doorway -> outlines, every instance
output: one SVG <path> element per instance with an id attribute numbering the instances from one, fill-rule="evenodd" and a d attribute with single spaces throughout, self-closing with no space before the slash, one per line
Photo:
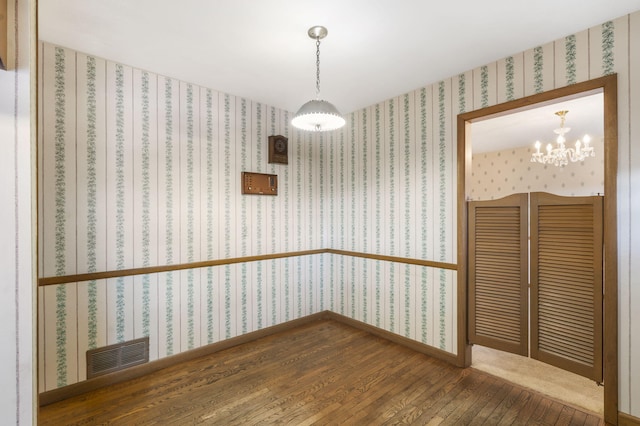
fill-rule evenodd
<path id="1" fill-rule="evenodd" d="M 472 366 L 603 415 L 603 394 L 596 384 L 602 382 L 602 196 L 564 197 L 542 192 L 514 194 L 497 200 L 469 202 L 469 341 L 474 345 Z M 517 354 L 514 358 L 507 356 L 506 352 Z M 581 380 L 581 376 L 586 377 L 592 381 Z M 560 369 L 547 368 L 552 365 Z"/>
<path id="2" fill-rule="evenodd" d="M 562 98 L 581 97 L 599 92 L 603 94 L 604 110 L 604 212 L 604 304 L 604 391 L 604 410 L 605 422 L 617 423 L 617 402 L 618 398 L 617 379 L 617 254 L 616 219 L 617 132 L 617 80 L 615 75 L 611 75 L 502 104 L 463 114 L 458 116 L 458 310 L 458 354 L 460 365 L 471 366 L 472 356 L 467 327 L 468 315 L 468 221 L 467 199 L 471 197 L 469 193 L 471 174 L 471 123 L 539 106 L 551 104 Z"/>

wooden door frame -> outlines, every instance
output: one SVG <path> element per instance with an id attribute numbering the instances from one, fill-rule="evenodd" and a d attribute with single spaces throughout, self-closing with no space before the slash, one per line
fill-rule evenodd
<path id="1" fill-rule="evenodd" d="M 466 191 L 471 175 L 471 144 L 468 136 L 472 122 L 499 116 L 556 102 L 560 98 L 582 97 L 590 93 L 603 93 L 604 103 L 604 281 L 603 363 L 604 367 L 604 418 L 607 423 L 617 425 L 618 415 L 618 341 L 617 228 L 617 181 L 618 157 L 617 80 L 617 75 L 613 74 L 598 78 L 458 115 L 457 122 L 457 264 L 457 361 L 459 366 L 466 367 L 471 366 L 471 347 L 468 342 L 468 293 L 467 248 L 468 226 L 467 195 Z"/>

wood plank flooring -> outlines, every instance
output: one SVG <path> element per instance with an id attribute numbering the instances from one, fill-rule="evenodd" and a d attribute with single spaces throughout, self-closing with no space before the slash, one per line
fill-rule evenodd
<path id="1" fill-rule="evenodd" d="M 125 425 L 180 425 L 203 424 L 238 425 L 277 423 L 297 425 L 326 424 L 376 425 L 381 424 L 510 425 L 604 425 L 603 420 L 596 415 L 565 405 L 535 392 L 471 368 L 461 369 L 336 321 L 325 320 L 312 323 L 142 377 L 43 407 L 39 411 L 39 425 L 87 425 L 102 424 Z"/>

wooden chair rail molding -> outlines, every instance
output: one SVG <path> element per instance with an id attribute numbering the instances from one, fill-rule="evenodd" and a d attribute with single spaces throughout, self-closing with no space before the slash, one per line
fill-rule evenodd
<path id="1" fill-rule="evenodd" d="M 293 257 L 327 253 L 355 257 L 429 267 L 440 269 L 457 270 L 459 265 L 448 263 L 408 258 L 330 249 L 311 250 L 279 253 L 204 261 L 160 266 L 127 269 L 70 275 L 38 278 L 38 286 L 46 286 L 81 282 L 139 275 L 159 273 L 216 266 Z"/>

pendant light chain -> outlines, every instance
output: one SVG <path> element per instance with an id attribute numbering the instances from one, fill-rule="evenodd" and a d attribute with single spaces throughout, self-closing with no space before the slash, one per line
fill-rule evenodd
<path id="1" fill-rule="evenodd" d="M 291 120 L 291 124 L 298 129 L 308 131 L 322 132 L 335 130 L 345 125 L 345 120 L 335 106 L 329 102 L 320 99 L 320 44 L 322 39 L 327 36 L 328 32 L 326 28 L 322 26 L 313 26 L 307 31 L 307 35 L 316 41 L 316 98 L 303 104 Z"/>
<path id="2" fill-rule="evenodd" d="M 320 94 L 320 38 L 316 38 L 316 45 L 317 49 L 316 54 L 317 59 L 316 63 L 317 69 L 316 90 L 316 99 L 319 100 Z"/>

